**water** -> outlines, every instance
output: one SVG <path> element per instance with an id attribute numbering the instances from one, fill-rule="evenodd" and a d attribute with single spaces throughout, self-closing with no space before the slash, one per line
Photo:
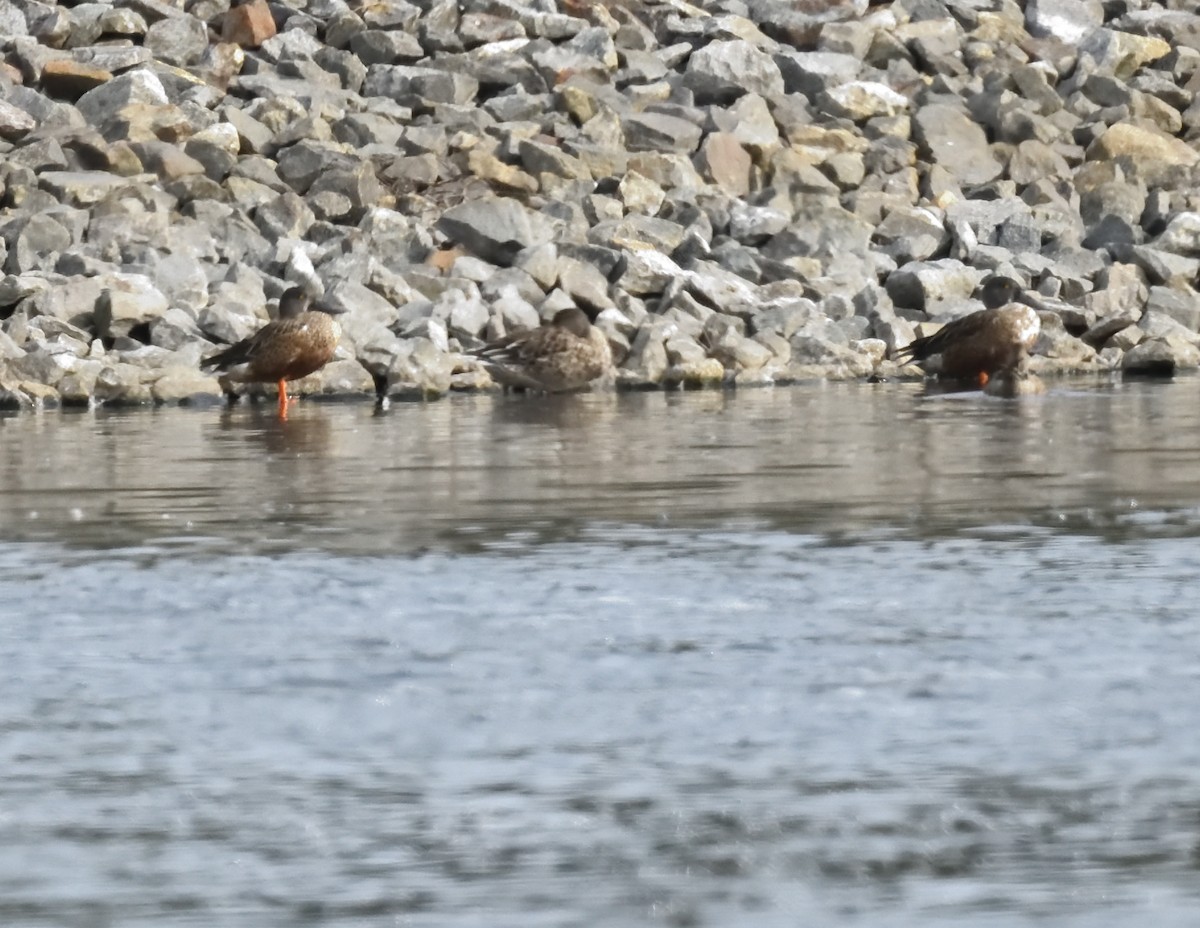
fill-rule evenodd
<path id="1" fill-rule="evenodd" d="M 553 399 L 461 397 L 374 413 L 366 406 L 302 404 L 281 424 L 268 407 L 0 417 L 0 925 L 9 926 L 665 926 L 1194 925 L 1200 906 L 1200 645 L 1192 599 L 1200 563 L 1200 378 L 1165 384 L 1070 381 L 1045 398 L 1017 404 L 969 395 L 932 397 L 909 385 L 846 385 L 728 393 L 593 395 Z"/>

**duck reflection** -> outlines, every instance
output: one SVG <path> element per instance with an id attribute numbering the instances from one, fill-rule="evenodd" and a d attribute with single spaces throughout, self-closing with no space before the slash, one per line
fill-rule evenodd
<path id="1" fill-rule="evenodd" d="M 515 393 L 497 396 L 493 399 L 495 422 L 505 426 L 528 427 L 548 427 L 564 431 L 587 431 L 606 428 L 619 414 L 619 395 L 612 392 L 593 392 L 595 393 L 554 394 Z"/>
<path id="2" fill-rule="evenodd" d="M 296 410 L 286 420 L 272 415 L 264 403 L 225 408 L 219 420 L 218 429 L 229 437 L 236 436 L 249 442 L 259 444 L 271 456 L 286 456 L 327 457 L 332 453 L 334 444 L 333 437 L 334 432 L 327 412 L 311 406 Z"/>

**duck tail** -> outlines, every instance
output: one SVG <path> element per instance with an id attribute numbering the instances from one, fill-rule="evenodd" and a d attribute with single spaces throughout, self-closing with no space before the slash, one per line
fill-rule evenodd
<path id="1" fill-rule="evenodd" d="M 235 365 L 247 360 L 244 343 L 238 343 L 201 360 L 199 366 L 201 370 L 218 369 L 224 369 Z"/>

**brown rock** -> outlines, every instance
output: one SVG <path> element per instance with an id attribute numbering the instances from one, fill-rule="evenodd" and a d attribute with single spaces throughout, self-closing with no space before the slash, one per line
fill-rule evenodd
<path id="1" fill-rule="evenodd" d="M 222 41 L 245 47 L 257 47 L 276 34 L 276 26 L 269 8 L 265 0 L 251 0 L 253 1 L 231 9 L 225 15 L 222 33 Z"/>
<path id="2" fill-rule="evenodd" d="M 1144 171 L 1147 167 L 1179 165 L 1191 166 L 1200 161 L 1200 154 L 1184 141 L 1151 128 L 1124 123 L 1119 123 L 1107 129 L 1087 150 L 1088 160 L 1108 160 L 1126 156 Z"/>
<path id="3" fill-rule="evenodd" d="M 534 193 L 539 189 L 538 181 L 515 166 L 504 163 L 493 154 L 474 148 L 468 155 L 468 170 L 475 176 L 483 180 L 492 182 L 510 190 Z"/>
<path id="4" fill-rule="evenodd" d="M 435 269 L 441 274 L 445 274 L 455 260 L 468 254 L 466 250 L 458 246 L 440 249 L 430 253 L 426 260 L 426 264 Z"/>
<path id="5" fill-rule="evenodd" d="M 111 80 L 114 76 L 110 71 L 68 59 L 54 59 L 47 62 L 42 71 L 41 80 L 43 89 L 51 96 L 75 100 L 87 92 Z"/>

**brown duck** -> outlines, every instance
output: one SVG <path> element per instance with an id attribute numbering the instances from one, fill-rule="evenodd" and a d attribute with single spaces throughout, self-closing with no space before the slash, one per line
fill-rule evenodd
<path id="1" fill-rule="evenodd" d="M 896 359 L 930 363 L 923 365 L 927 371 L 946 379 L 970 381 L 983 385 L 998 371 L 1015 369 L 1028 355 L 1040 333 L 1040 318 L 1032 307 L 1016 301 L 1025 298 L 1020 284 L 1011 278 L 997 275 L 989 278 L 982 287 L 981 296 L 986 308 L 950 322 L 932 335 L 916 339 L 895 353 Z"/>
<path id="2" fill-rule="evenodd" d="M 277 319 L 268 323 L 251 336 L 201 361 L 201 369 L 217 369 L 224 374 L 224 378 L 234 382 L 278 383 L 280 418 L 287 417 L 287 381 L 295 380 L 317 371 L 332 359 L 341 334 L 341 327 L 332 316 L 343 311 L 339 308 L 317 304 L 310 309 L 310 296 L 302 287 L 293 287 L 285 292 L 280 299 Z"/>
<path id="3" fill-rule="evenodd" d="M 611 349 L 605 335 L 591 323 L 586 313 L 577 307 L 559 310 L 550 322 L 537 328 L 513 333 L 471 352 L 472 356 L 477 357 L 496 381 L 506 385 L 547 392 L 565 392 L 583 387 L 610 370 L 613 364 Z"/>
<path id="4" fill-rule="evenodd" d="M 989 379 L 983 391 L 989 395 L 1004 398 L 1016 398 L 1040 395 L 1046 393 L 1046 385 L 1038 376 L 1029 370 L 1027 365 L 1023 362 L 1015 366 L 995 372 Z"/>

